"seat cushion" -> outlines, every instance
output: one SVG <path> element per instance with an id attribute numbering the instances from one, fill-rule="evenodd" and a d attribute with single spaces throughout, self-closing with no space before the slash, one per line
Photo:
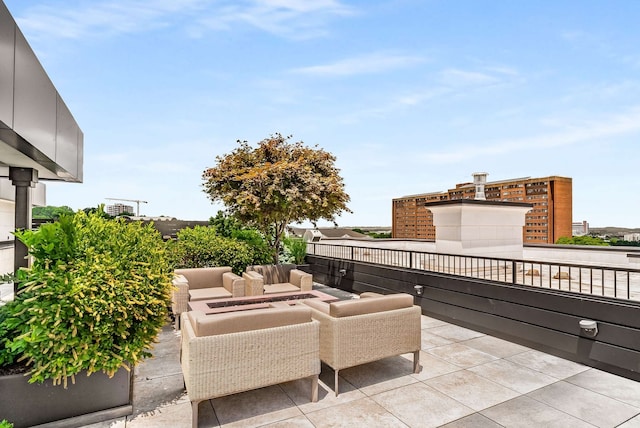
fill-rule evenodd
<path id="1" fill-rule="evenodd" d="M 334 302 L 329 305 L 329 311 L 331 316 L 336 317 L 343 317 L 373 313 L 405 308 L 413 306 L 413 296 L 407 294 L 401 293 L 399 294 L 392 294 L 379 297 L 367 297 L 363 299 L 358 299 Z"/>
<path id="2" fill-rule="evenodd" d="M 196 336 L 207 336 L 225 334 L 264 329 L 296 324 L 311 322 L 311 309 L 303 306 L 292 306 L 285 308 L 274 307 L 270 308 L 206 315 L 202 312 L 198 311 L 189 312 L 189 317 Z"/>
<path id="3" fill-rule="evenodd" d="M 267 294 L 275 293 L 294 292 L 299 292 L 300 288 L 292 284 L 288 283 L 278 283 L 274 284 L 264 284 L 264 293 Z"/>
<path id="4" fill-rule="evenodd" d="M 183 275 L 188 280 L 190 289 L 195 289 L 213 287 L 222 287 L 223 280 L 222 280 L 224 272 L 230 272 L 232 271 L 231 267 L 223 266 L 225 267 L 194 268 L 175 269 L 175 275 Z"/>
<path id="5" fill-rule="evenodd" d="M 264 279 L 264 284 L 272 284 L 285 283 L 289 281 L 289 272 L 297 266 L 293 264 L 279 264 L 277 265 L 257 265 L 247 266 L 246 271 L 255 271 L 262 275 Z"/>
<path id="6" fill-rule="evenodd" d="M 232 297 L 232 293 L 228 291 L 222 287 L 213 287 L 209 288 L 204 288 L 189 290 L 190 301 L 204 300 L 213 299 L 224 298 L 228 298 Z"/>

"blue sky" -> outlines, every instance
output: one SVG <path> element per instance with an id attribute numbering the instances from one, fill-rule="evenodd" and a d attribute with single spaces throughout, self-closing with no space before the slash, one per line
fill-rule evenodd
<path id="1" fill-rule="evenodd" d="M 400 0 L 381 1 L 297 0 L 4 0 L 85 134 L 84 184 L 49 183 L 48 204 L 83 208 L 107 202 L 108 197 L 145 200 L 140 213 L 206 220 L 222 207 L 212 204 L 202 190 L 201 172 L 215 164 L 215 157 L 233 151 L 238 139 L 255 143 L 278 131 L 335 154 L 354 212 L 338 218 L 340 226 L 391 225 L 391 199 L 405 195 L 445 190 L 472 179 L 472 172 L 486 171 L 490 181 L 520 177 L 565 176 L 573 178 L 573 221 L 587 220 L 591 226 L 640 227 L 640 142 L 640 1 L 567 1 Z"/>

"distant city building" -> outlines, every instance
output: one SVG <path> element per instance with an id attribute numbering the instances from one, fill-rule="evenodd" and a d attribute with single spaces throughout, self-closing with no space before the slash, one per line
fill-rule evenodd
<path id="1" fill-rule="evenodd" d="M 118 203 L 115 204 L 106 206 L 106 213 L 112 216 L 117 216 L 126 213 L 134 214 L 135 212 L 133 206 Z"/>
<path id="2" fill-rule="evenodd" d="M 633 233 L 629 234 L 625 234 L 623 238 L 626 241 L 633 241 L 635 242 L 640 241 L 640 233 Z"/>
<path id="3" fill-rule="evenodd" d="M 566 177 L 550 176 L 541 178 L 525 177 L 484 183 L 484 193 L 487 201 L 500 201 L 530 203 L 534 206 L 526 215 L 523 230 L 523 243 L 554 243 L 559 237 L 572 237 L 572 179 Z M 392 234 L 393 238 L 435 240 L 436 231 L 434 226 L 432 213 L 424 206 L 428 202 L 475 198 L 476 184 L 469 182 L 457 184 L 455 188 L 444 191 L 405 196 L 392 200 Z"/>
<path id="4" fill-rule="evenodd" d="M 573 236 L 583 236 L 589 234 L 589 226 L 588 222 L 585 220 L 581 222 L 576 222 L 572 223 L 572 232 Z"/>

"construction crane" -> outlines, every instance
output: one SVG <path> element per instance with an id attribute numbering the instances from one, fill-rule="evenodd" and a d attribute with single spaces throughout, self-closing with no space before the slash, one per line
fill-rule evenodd
<path id="1" fill-rule="evenodd" d="M 120 198 L 104 198 L 107 200 L 122 201 L 131 202 L 135 202 L 137 205 L 136 212 L 136 216 L 140 217 L 139 216 L 139 211 L 140 203 L 148 203 L 147 201 L 141 200 L 124 199 Z"/>

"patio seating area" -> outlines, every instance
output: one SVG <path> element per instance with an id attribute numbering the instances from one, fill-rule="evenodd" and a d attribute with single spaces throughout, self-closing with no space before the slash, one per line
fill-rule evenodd
<path id="1" fill-rule="evenodd" d="M 328 427 L 345 426 L 450 427 L 611 427 L 640 428 L 640 383 L 422 315 L 421 372 L 413 373 L 413 353 L 392 357 L 340 370 L 340 395 L 334 395 L 334 371 L 322 363 L 317 403 L 310 400 L 308 378 L 204 401 L 200 404 L 199 427 Z M 155 358 L 146 360 L 136 368 L 134 384 L 134 415 L 87 426 L 92 428 L 191 427 L 191 404 L 185 392 L 179 358 L 181 334 L 168 322 L 153 353 Z M 345 292 L 314 284 L 314 289 L 344 296 Z"/>

